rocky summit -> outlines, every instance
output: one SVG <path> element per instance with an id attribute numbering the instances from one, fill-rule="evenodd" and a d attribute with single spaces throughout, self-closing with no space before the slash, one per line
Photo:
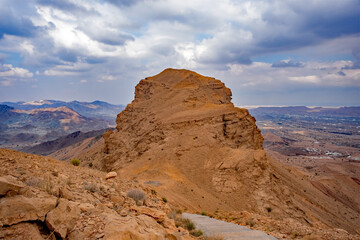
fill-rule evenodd
<path id="1" fill-rule="evenodd" d="M 95 167 L 107 171 L 114 171 L 124 178 L 137 180 L 151 187 L 168 199 L 172 207 L 195 212 L 205 211 L 216 215 L 220 212 L 244 213 L 233 215 L 240 218 L 250 212 L 276 220 L 291 219 L 302 226 L 316 229 L 333 228 L 341 228 L 353 233 L 360 231 L 359 205 L 349 206 L 341 201 L 335 201 L 326 192 L 318 190 L 305 176 L 295 169 L 289 168 L 268 157 L 262 146 L 263 138 L 252 117 L 246 109 L 238 108 L 231 103 L 231 91 L 221 81 L 186 70 L 167 69 L 157 75 L 141 80 L 135 89 L 135 99 L 117 117 L 115 130 L 104 133 L 104 144 L 90 150 L 81 157 L 84 164 L 92 163 Z M 263 218 L 254 218 L 261 222 Z"/>
<path id="2" fill-rule="evenodd" d="M 255 120 L 246 109 L 235 108 L 231 101 L 231 92 L 221 81 L 186 70 L 167 69 L 158 75 L 141 80 L 135 90 L 135 98 L 117 118 L 117 124 L 116 131 L 105 133 L 104 156 L 98 164 L 104 170 L 119 170 L 123 176 L 134 177 L 150 181 L 157 181 L 164 185 L 170 185 L 176 188 L 172 193 L 179 204 L 190 206 L 217 209 L 218 205 L 227 202 L 223 207 L 259 207 L 265 198 L 266 183 L 271 180 L 267 172 L 268 164 L 265 153 L 262 147 L 263 137 L 255 124 Z M 200 199 L 183 198 L 183 193 L 194 191 L 198 193 L 193 196 Z M 229 201 L 229 196 L 236 197 L 237 201 Z M 201 192 L 205 193 L 207 198 L 200 196 Z M 255 200 L 252 196 L 264 196 Z"/>

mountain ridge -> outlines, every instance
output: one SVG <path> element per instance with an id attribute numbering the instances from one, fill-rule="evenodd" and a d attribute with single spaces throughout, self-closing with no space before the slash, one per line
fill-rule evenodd
<path id="1" fill-rule="evenodd" d="M 188 70 L 167 69 L 157 75 L 142 79 L 135 89 L 135 98 L 117 117 L 116 131 L 109 131 L 103 135 L 105 141 L 102 145 L 90 150 L 81 157 L 85 164 L 93 163 L 95 167 L 108 171 L 116 171 L 125 178 L 146 182 L 156 182 L 160 184 L 156 190 L 166 196 L 176 206 L 194 210 L 215 212 L 217 208 L 226 211 L 251 211 L 260 214 L 268 214 L 268 208 L 272 209 L 271 216 L 276 219 L 291 218 L 308 225 L 340 227 L 355 233 L 359 220 L 359 214 L 356 206 L 350 210 L 314 187 L 301 173 L 285 166 L 267 156 L 262 146 L 263 138 L 255 124 L 255 120 L 246 109 L 236 108 L 231 102 L 231 91 L 220 81 L 210 77 L 206 77 Z M 335 218 L 333 212 L 337 209 L 347 209 Z M 323 209 L 324 204 L 329 208 Z"/>

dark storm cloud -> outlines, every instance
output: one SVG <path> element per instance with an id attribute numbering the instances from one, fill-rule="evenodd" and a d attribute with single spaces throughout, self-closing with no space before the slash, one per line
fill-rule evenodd
<path id="1" fill-rule="evenodd" d="M 18 15 L 13 11 L 9 8 L 0 8 L 0 39 L 3 38 L 4 34 L 19 36 L 24 37 L 30 37 L 34 36 L 39 28 L 35 26 L 34 25 L 30 19 Z"/>
<path id="2" fill-rule="evenodd" d="M 269 8 L 261 15 L 266 24 L 266 29 L 261 29 L 261 31 L 253 31 L 257 47 L 264 52 L 274 52 L 284 50 L 296 49 L 307 46 L 319 44 L 326 40 L 352 34 L 360 33 L 359 15 L 360 13 L 360 1 L 354 0 L 346 0 L 342 2 L 331 1 L 325 2 L 304 1 L 294 2 L 283 2 L 280 4 L 274 4 L 274 8 Z"/>
<path id="3" fill-rule="evenodd" d="M 287 60 L 281 60 L 283 61 L 278 61 L 273 63 L 271 66 L 272 67 L 280 68 L 289 67 L 295 67 L 299 68 L 300 67 L 304 67 L 304 64 L 300 62 L 298 62 L 291 60 L 285 61 Z"/>

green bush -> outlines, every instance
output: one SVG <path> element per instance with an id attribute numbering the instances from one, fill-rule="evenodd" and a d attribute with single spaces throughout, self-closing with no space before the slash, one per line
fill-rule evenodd
<path id="1" fill-rule="evenodd" d="M 81 162 L 79 161 L 81 160 L 75 158 L 71 160 L 70 163 L 75 166 L 79 166 Z"/>
<path id="2" fill-rule="evenodd" d="M 266 211 L 270 213 L 272 210 L 272 208 L 271 207 L 267 207 L 266 210 L 268 210 Z"/>
<path id="3" fill-rule="evenodd" d="M 203 234 L 204 233 L 200 230 L 194 231 L 196 230 L 192 231 L 191 230 L 190 234 L 196 237 L 202 236 Z"/>
<path id="4" fill-rule="evenodd" d="M 185 228 L 190 231 L 195 229 L 195 225 L 194 224 L 191 220 L 187 219 L 183 219 L 182 221 Z"/>
<path id="5" fill-rule="evenodd" d="M 206 212 L 202 211 L 201 214 L 201 215 L 206 216 L 207 215 Z"/>
<path id="6" fill-rule="evenodd" d="M 93 165 L 93 163 L 91 161 L 89 164 L 90 169 Z"/>
<path id="7" fill-rule="evenodd" d="M 165 203 L 169 202 L 168 201 L 165 197 L 162 197 L 162 201 Z"/>

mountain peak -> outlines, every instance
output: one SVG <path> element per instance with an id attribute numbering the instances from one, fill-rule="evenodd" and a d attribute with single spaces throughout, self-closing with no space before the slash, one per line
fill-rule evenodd
<path id="1" fill-rule="evenodd" d="M 179 70 L 175 69 L 167 69 L 152 77 L 148 77 L 140 81 L 135 90 L 135 98 L 133 102 L 129 107 L 136 105 L 139 107 L 149 109 L 160 118 L 164 120 L 171 118 L 175 115 L 179 115 L 180 112 L 187 112 L 186 115 L 194 115 L 196 110 L 216 110 L 221 104 L 223 108 L 229 107 L 233 109 L 233 105 L 231 102 L 231 91 L 220 81 L 210 77 L 203 76 L 195 72 L 183 69 Z"/>

